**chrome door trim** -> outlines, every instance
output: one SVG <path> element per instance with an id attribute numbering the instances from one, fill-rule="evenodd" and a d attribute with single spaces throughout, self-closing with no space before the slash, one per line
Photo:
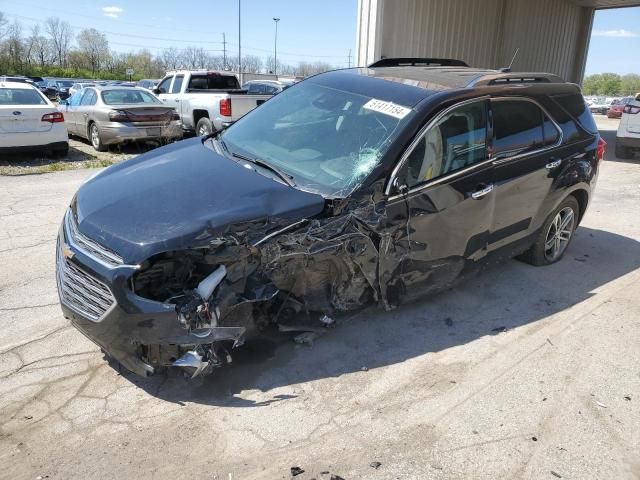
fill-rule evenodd
<path id="1" fill-rule="evenodd" d="M 490 100 L 490 95 L 485 95 L 480 97 L 476 97 L 459 102 L 448 107 L 442 111 L 433 118 L 421 129 L 413 140 L 409 145 L 394 168 L 385 187 L 385 195 L 389 195 L 394 180 L 402 167 L 419 142 L 430 128 L 442 118 L 452 111 L 462 106 L 478 102 Z M 403 195 L 398 194 L 389 197 L 388 200 L 391 201 L 421 190 L 427 186 L 431 186 L 468 171 L 492 160 L 487 160 L 450 174 L 435 179 L 412 189 Z"/>
<path id="2" fill-rule="evenodd" d="M 564 137 L 563 131 L 552 116 L 545 107 L 535 100 L 530 98 L 513 96 L 514 97 L 499 97 L 491 98 L 491 102 L 510 101 L 524 101 L 532 103 L 542 110 L 542 111 L 549 119 L 556 129 L 559 134 L 558 140 L 555 144 L 534 150 L 517 154 L 510 156 L 506 155 L 498 157 L 491 155 L 495 165 L 499 165 L 522 158 L 539 154 L 557 148 L 562 144 Z"/>

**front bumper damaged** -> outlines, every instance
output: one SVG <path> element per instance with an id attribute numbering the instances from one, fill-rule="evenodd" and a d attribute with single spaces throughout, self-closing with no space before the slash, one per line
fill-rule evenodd
<path id="1" fill-rule="evenodd" d="M 133 373 L 143 376 L 153 375 L 159 366 L 173 366 L 185 368 L 192 377 L 205 373 L 214 367 L 232 361 L 226 349 L 240 346 L 243 342 L 246 329 L 241 326 L 232 327 L 200 324 L 193 328 L 194 324 L 185 321 L 175 305 L 146 299 L 135 294 L 129 287 L 132 275 L 140 268 L 136 265 L 109 265 L 87 252 L 69 235 L 65 219 L 59 233 L 57 248 L 56 270 L 59 298 L 64 317 L 71 321 L 72 325 L 102 349 L 107 354 Z M 195 304 L 193 314 L 204 305 L 214 310 L 214 306 L 207 303 L 208 297 Z M 220 280 L 201 292 L 211 297 Z"/>

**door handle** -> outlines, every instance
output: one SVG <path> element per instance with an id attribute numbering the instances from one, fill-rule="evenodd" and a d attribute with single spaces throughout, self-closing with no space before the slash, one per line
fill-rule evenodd
<path id="1" fill-rule="evenodd" d="M 563 160 L 556 160 L 546 164 L 545 168 L 549 170 L 555 169 L 556 168 L 561 165 L 562 161 Z"/>
<path id="2" fill-rule="evenodd" d="M 180 100 L 178 99 L 173 100 L 176 102 L 180 102 Z"/>
<path id="3" fill-rule="evenodd" d="M 480 199 L 487 195 L 488 194 L 493 191 L 494 186 L 495 185 L 491 184 L 479 190 L 474 191 L 470 196 L 474 199 Z"/>

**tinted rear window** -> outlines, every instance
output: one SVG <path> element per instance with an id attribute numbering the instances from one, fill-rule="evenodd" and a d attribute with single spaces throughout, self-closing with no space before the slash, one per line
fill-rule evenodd
<path id="1" fill-rule="evenodd" d="M 527 101 L 510 100 L 492 102 L 494 125 L 494 154 L 513 155 L 536 149 L 544 144 L 543 113 L 539 107 L 533 103 Z"/>
<path id="2" fill-rule="evenodd" d="M 41 95 L 36 90 L 28 89 L 22 89 L 2 88 L 0 91 L 0 105 L 45 105 L 47 104 Z"/>
<path id="3" fill-rule="evenodd" d="M 551 96 L 570 116 L 576 119 L 585 130 L 591 133 L 597 133 L 598 129 L 588 107 L 585 102 L 583 97 L 578 93 L 570 94 Z"/>
<path id="4" fill-rule="evenodd" d="M 124 89 L 120 90 L 109 90 L 103 91 L 101 95 L 104 103 L 108 105 L 137 104 L 162 104 L 159 100 L 148 92 L 144 91 L 128 89 Z"/>
<path id="5" fill-rule="evenodd" d="M 239 83 L 236 77 L 231 75 L 193 75 L 189 82 L 188 88 L 194 90 L 222 90 L 239 89 L 240 87 Z"/>

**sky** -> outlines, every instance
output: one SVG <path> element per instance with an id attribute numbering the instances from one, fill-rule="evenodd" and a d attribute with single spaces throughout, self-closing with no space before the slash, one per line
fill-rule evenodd
<path id="1" fill-rule="evenodd" d="M 71 24 L 75 33 L 84 28 L 95 28 L 106 34 L 112 49 L 120 51 L 136 51 L 144 47 L 156 54 L 165 48 L 198 45 L 214 53 L 222 53 L 222 33 L 226 34 L 228 55 L 238 56 L 238 1 L 242 6 L 242 41 L 243 55 L 251 54 L 265 57 L 273 54 L 274 42 L 274 16 L 281 19 L 278 26 L 278 57 L 280 61 L 294 64 L 300 61 L 325 61 L 337 67 L 348 67 L 350 49 L 353 65 L 356 39 L 357 0 L 210 0 L 196 3 L 185 0 L 58 0 L 51 2 L 32 0 L 0 0 L 0 8 L 10 20 L 17 19 L 27 28 L 42 22 L 49 16 L 61 17 Z M 600 72 L 629 73 L 640 73 L 640 7 L 603 10 L 596 11 L 586 70 L 587 75 Z"/>
<path id="2" fill-rule="evenodd" d="M 222 55 L 222 33 L 226 34 L 228 55 L 238 56 L 238 0 L 210 0 L 202 2 L 183 0 L 57 0 L 53 3 L 39 0 L 0 0 L 0 8 L 10 20 L 18 19 L 27 29 L 51 16 L 60 17 L 72 25 L 75 33 L 85 28 L 94 28 L 106 34 L 112 49 L 120 51 L 135 51 L 145 47 L 156 54 L 164 48 L 197 45 Z M 288 63 L 324 61 L 339 67 L 347 67 L 350 48 L 353 57 L 355 51 L 357 0 L 324 0 L 320 2 L 305 0 L 241 0 L 242 24 L 242 55 L 273 56 L 275 29 L 274 16 L 281 19 L 278 25 L 278 60 Z"/>
<path id="3" fill-rule="evenodd" d="M 640 73 L 640 7 L 600 10 L 596 12 L 586 68 L 586 75 L 607 72 L 622 74 L 631 73 Z"/>

